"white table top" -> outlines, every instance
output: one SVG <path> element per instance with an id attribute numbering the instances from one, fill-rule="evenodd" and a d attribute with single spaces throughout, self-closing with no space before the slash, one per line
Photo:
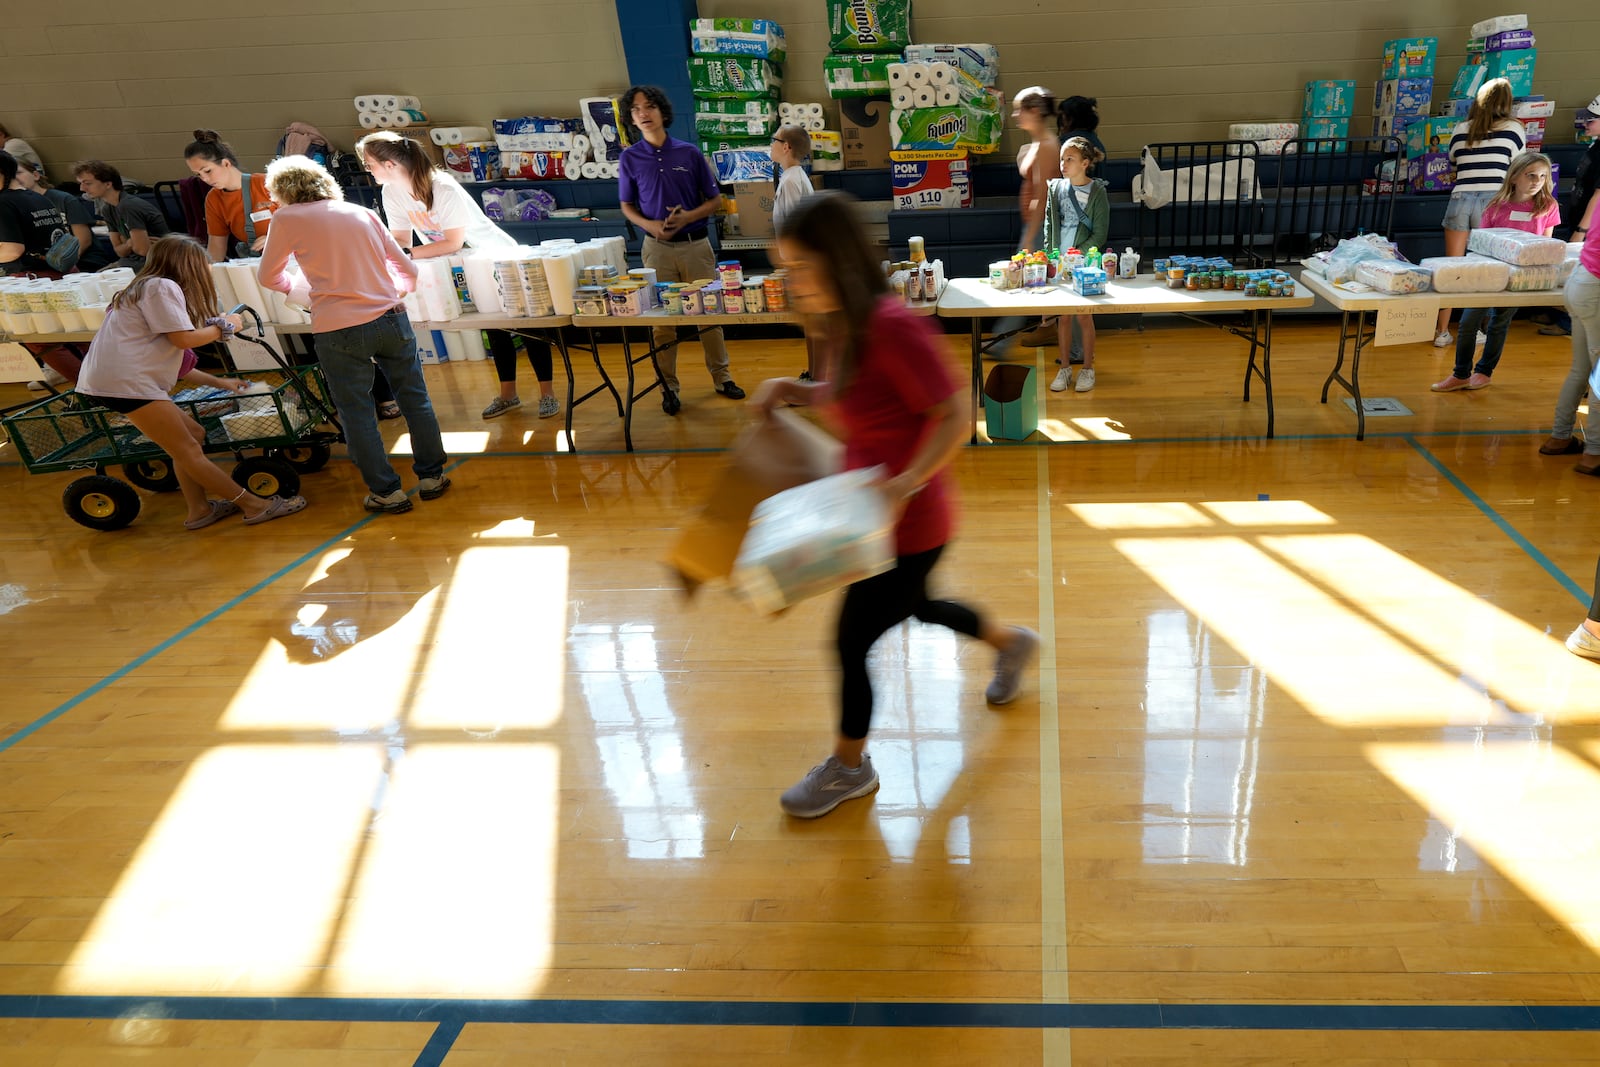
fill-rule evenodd
<path id="1" fill-rule="evenodd" d="M 1234 291 L 1170 289 L 1150 275 L 1131 280 L 1109 281 L 1104 296 L 1080 296 L 1068 286 L 1054 285 L 1032 289 L 995 290 L 983 278 L 950 279 L 938 303 L 938 315 L 951 318 L 972 318 L 1002 315 L 1032 315 L 1083 312 L 1118 314 L 1206 313 L 1263 309 L 1311 307 L 1315 298 L 1300 285 L 1290 297 L 1262 297 Z"/>
<path id="2" fill-rule="evenodd" d="M 1564 303 L 1563 289 L 1557 289 L 1522 292 L 1501 291 L 1486 293 L 1441 293 L 1432 291 L 1412 294 L 1393 294 L 1371 291 L 1358 293 L 1338 288 L 1308 269 L 1301 276 L 1301 283 L 1340 311 L 1371 311 L 1408 302 L 1417 303 L 1425 302 L 1441 308 L 1526 307 L 1554 306 Z"/>
<path id="3" fill-rule="evenodd" d="M 412 321 L 413 330 L 448 331 L 507 330 L 557 328 L 569 325 L 573 322 L 573 316 L 557 315 L 532 317 L 474 312 L 462 315 L 455 319 L 439 321 Z"/>
<path id="4" fill-rule="evenodd" d="M 70 331 L 61 333 L 41 334 L 0 334 L 0 338 L 8 341 L 41 344 L 87 343 L 93 341 L 97 331 Z M 263 326 L 280 334 L 311 334 L 314 328 L 308 323 L 283 324 L 267 322 Z M 247 326 L 253 330 L 253 324 L 247 318 Z"/>
<path id="5" fill-rule="evenodd" d="M 804 317 L 797 311 L 725 313 L 692 315 L 670 314 L 658 308 L 642 315 L 632 316 L 592 315 L 579 314 L 572 317 L 573 325 L 584 327 L 625 326 L 634 325 L 657 327 L 668 326 L 685 326 L 706 327 L 727 325 L 800 324 Z M 916 316 L 934 316 L 938 310 L 937 301 L 916 301 L 905 305 Z"/>

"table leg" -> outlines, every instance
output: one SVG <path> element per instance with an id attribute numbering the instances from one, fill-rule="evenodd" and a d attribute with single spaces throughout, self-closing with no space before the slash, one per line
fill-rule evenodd
<path id="1" fill-rule="evenodd" d="M 1259 373 L 1262 380 L 1267 408 L 1267 439 L 1273 439 L 1275 432 L 1275 419 L 1274 396 L 1270 367 L 1273 321 L 1273 311 L 1269 308 L 1261 311 L 1261 360 Z M 1251 365 L 1255 365 L 1255 342 L 1252 342 Z M 1244 398 L 1248 401 L 1248 384 Z"/>
<path id="2" fill-rule="evenodd" d="M 1342 312 L 1339 349 L 1335 365 L 1324 383 L 1321 395 L 1321 402 L 1326 404 L 1330 386 L 1336 382 L 1345 388 L 1353 397 L 1357 421 L 1357 440 L 1363 440 L 1365 428 L 1364 408 L 1359 385 L 1359 363 L 1366 336 L 1366 311 L 1354 312 L 1354 330 L 1351 329 L 1351 311 Z M 1350 378 L 1346 379 L 1341 373 L 1348 350 L 1351 354 Z M 1375 331 L 1376 312 L 1373 320 Z"/>
<path id="3" fill-rule="evenodd" d="M 567 400 L 565 416 L 565 429 L 568 448 L 577 451 L 572 434 L 572 412 L 575 407 L 603 391 L 609 391 L 615 400 L 619 418 L 625 414 L 621 397 L 600 360 L 597 345 L 591 328 L 589 349 L 602 382 L 581 396 L 575 396 L 575 379 L 571 362 L 569 347 L 565 337 L 565 329 L 552 330 L 554 344 L 559 352 L 565 369 L 567 380 Z M 525 336 L 543 338 L 543 334 L 538 334 L 534 331 L 517 331 Z"/>
<path id="4" fill-rule="evenodd" d="M 977 427 L 978 408 L 982 387 L 982 319 L 974 317 L 971 321 L 971 430 L 969 443 L 976 444 L 978 440 Z"/>

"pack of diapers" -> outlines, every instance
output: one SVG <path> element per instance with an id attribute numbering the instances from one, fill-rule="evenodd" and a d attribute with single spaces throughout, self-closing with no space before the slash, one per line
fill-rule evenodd
<path id="1" fill-rule="evenodd" d="M 1545 237 L 1512 228 L 1484 228 L 1471 231 L 1468 246 L 1469 251 L 1492 257 L 1517 266 L 1534 266 L 1559 264 L 1566 256 L 1566 243 L 1558 239 Z"/>
<path id="2" fill-rule="evenodd" d="M 1355 280 L 1376 291 L 1397 294 L 1406 294 L 1426 292 L 1432 290 L 1432 276 L 1428 268 L 1396 260 L 1370 259 L 1357 263 L 1355 269 Z"/>
<path id="3" fill-rule="evenodd" d="M 1560 263 L 1535 265 L 1512 265 L 1506 291 L 1521 292 L 1552 290 L 1564 287 L 1578 261 L 1563 259 Z"/>
<path id="4" fill-rule="evenodd" d="M 1431 270 L 1434 290 L 1441 293 L 1468 293 L 1497 292 L 1505 289 L 1509 280 L 1511 268 L 1506 262 L 1471 253 L 1458 257 L 1431 257 L 1422 259 L 1418 265 Z"/>

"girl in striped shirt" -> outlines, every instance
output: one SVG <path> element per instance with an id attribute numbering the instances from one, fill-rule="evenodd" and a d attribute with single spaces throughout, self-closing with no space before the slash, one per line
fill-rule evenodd
<path id="1" fill-rule="evenodd" d="M 1525 149 L 1525 130 L 1512 116 L 1514 97 L 1509 81 L 1498 77 L 1481 86 L 1469 111 L 1468 120 L 1455 126 L 1448 151 L 1457 176 L 1443 222 L 1446 256 L 1458 257 L 1466 253 L 1469 231 L 1479 225 L 1483 210 L 1501 188 L 1512 160 Z M 1450 308 L 1440 309 L 1434 347 L 1449 347 L 1453 340 L 1449 330 Z"/>

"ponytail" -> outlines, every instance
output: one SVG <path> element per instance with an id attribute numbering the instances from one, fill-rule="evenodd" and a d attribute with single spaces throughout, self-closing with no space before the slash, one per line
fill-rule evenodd
<path id="1" fill-rule="evenodd" d="M 238 169 L 238 161 L 231 146 L 221 140 L 220 135 L 215 131 L 207 129 L 196 129 L 193 133 L 194 139 L 186 148 L 184 154 L 186 160 L 199 157 L 214 163 L 231 162 Z"/>
<path id="2" fill-rule="evenodd" d="M 431 211 L 433 207 L 434 179 L 434 165 L 417 141 L 390 131 L 378 131 L 365 136 L 356 145 L 357 153 L 364 159 L 370 158 L 397 164 L 407 171 L 413 197 Z"/>

